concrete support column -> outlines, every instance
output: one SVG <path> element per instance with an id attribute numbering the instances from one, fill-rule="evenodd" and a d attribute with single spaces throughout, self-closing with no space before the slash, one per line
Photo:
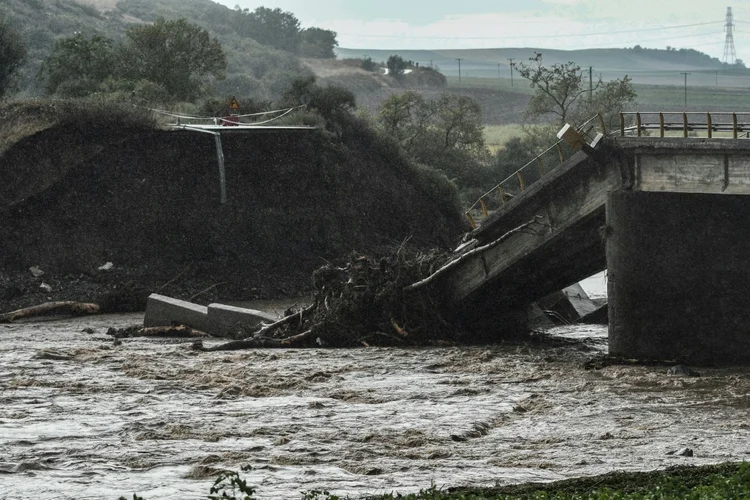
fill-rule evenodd
<path id="1" fill-rule="evenodd" d="M 606 208 L 606 241 L 609 305 L 609 349 L 611 355 L 713 364 L 750 364 L 750 196 L 620 191 L 609 193 Z"/>

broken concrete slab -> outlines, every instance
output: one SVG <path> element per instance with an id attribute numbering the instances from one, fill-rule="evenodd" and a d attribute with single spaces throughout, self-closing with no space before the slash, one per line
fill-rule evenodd
<path id="1" fill-rule="evenodd" d="M 152 294 L 148 297 L 144 321 L 144 327 L 167 326 L 175 324 L 180 324 L 209 333 L 211 333 L 207 307 L 170 297 L 157 294 Z"/>
<path id="2" fill-rule="evenodd" d="M 279 319 L 274 315 L 256 310 L 215 303 L 209 305 L 207 309 L 208 313 L 208 320 L 212 329 L 208 332 L 217 335 L 224 335 L 246 329 L 251 329 L 258 326 L 262 322 L 274 322 Z"/>
<path id="3" fill-rule="evenodd" d="M 594 311 L 581 317 L 578 323 L 584 324 L 588 324 L 607 325 L 609 321 L 608 314 L 608 307 L 607 302 Z"/>
<path id="4" fill-rule="evenodd" d="M 555 326 L 555 324 L 541 308 L 538 304 L 535 303 L 530 305 L 527 311 L 527 328 L 532 330 L 550 328 Z"/>
<path id="5" fill-rule="evenodd" d="M 579 284 L 574 284 L 548 296 L 538 301 L 538 305 L 554 320 L 561 323 L 570 323 L 578 321 L 580 318 L 592 313 L 597 310 L 596 304 L 591 300 L 587 294 Z"/>

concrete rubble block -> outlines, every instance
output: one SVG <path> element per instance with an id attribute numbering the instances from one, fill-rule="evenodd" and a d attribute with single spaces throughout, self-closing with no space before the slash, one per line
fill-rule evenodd
<path id="1" fill-rule="evenodd" d="M 262 322 L 270 323 L 278 320 L 277 316 L 261 311 L 215 303 L 208 306 L 208 319 L 211 324 L 211 334 L 222 335 L 229 333 L 233 333 L 241 329 L 251 329 L 258 326 Z"/>
<path id="2" fill-rule="evenodd" d="M 583 317 L 596 311 L 597 307 L 579 284 L 574 284 L 550 295 L 538 301 L 538 305 L 549 315 L 555 319 L 564 323 L 569 323 L 578 321 Z"/>
<path id="3" fill-rule="evenodd" d="M 144 327 L 167 326 L 174 324 L 180 324 L 188 326 L 195 329 L 210 333 L 210 325 L 208 314 L 207 307 L 181 300 L 157 294 L 152 294 L 148 297 L 144 321 Z"/>
<path id="4" fill-rule="evenodd" d="M 577 322 L 583 324 L 600 325 L 607 325 L 609 321 L 608 310 L 608 304 L 604 303 L 603 305 L 599 306 L 596 310 L 581 317 Z"/>

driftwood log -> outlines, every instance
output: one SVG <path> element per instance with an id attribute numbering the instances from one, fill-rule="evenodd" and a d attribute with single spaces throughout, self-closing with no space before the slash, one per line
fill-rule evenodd
<path id="1" fill-rule="evenodd" d="M 100 313 L 100 306 L 93 303 L 85 303 L 70 301 L 60 301 L 58 302 L 49 302 L 38 305 L 9 312 L 0 315 L 0 323 L 10 323 L 22 319 L 51 315 L 67 315 L 80 316 Z"/>
<path id="2" fill-rule="evenodd" d="M 307 342 L 313 334 L 312 329 L 302 333 L 283 338 L 274 338 L 261 336 L 257 336 L 241 340 L 232 341 L 222 344 L 210 347 L 204 347 L 202 341 L 198 340 L 193 343 L 193 349 L 203 351 L 228 351 L 259 348 L 289 348 L 298 347 Z"/>
<path id="3" fill-rule="evenodd" d="M 138 327 L 138 326 L 121 329 L 110 328 L 106 334 L 116 338 L 145 337 L 157 337 L 180 338 L 198 338 L 211 337 L 208 333 L 188 327 L 184 325 L 172 325 L 170 326 L 144 327 Z"/>

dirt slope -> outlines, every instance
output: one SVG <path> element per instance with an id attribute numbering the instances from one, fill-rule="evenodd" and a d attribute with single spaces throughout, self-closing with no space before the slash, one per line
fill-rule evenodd
<path id="1" fill-rule="evenodd" d="M 228 204 L 219 204 L 219 180 L 214 139 L 209 135 L 192 132 L 86 127 L 53 126 L 16 143 L 0 155 L 0 177 L 12 188 L 0 192 L 0 310 L 47 298 L 86 299 L 125 284 L 187 297 L 215 284 L 199 299 L 205 302 L 217 298 L 245 299 L 290 295 L 309 289 L 310 271 L 327 261 L 339 259 L 354 251 L 375 253 L 409 240 L 420 247 L 449 246 L 465 228 L 459 214 L 445 199 L 427 191 L 411 165 L 368 133 L 339 138 L 323 132 L 224 134 Z M 38 265 L 46 274 L 35 279 L 27 269 Z M 42 281 L 53 286 L 53 294 L 39 290 Z M 115 265 L 111 272 L 96 270 L 108 261 Z"/>

